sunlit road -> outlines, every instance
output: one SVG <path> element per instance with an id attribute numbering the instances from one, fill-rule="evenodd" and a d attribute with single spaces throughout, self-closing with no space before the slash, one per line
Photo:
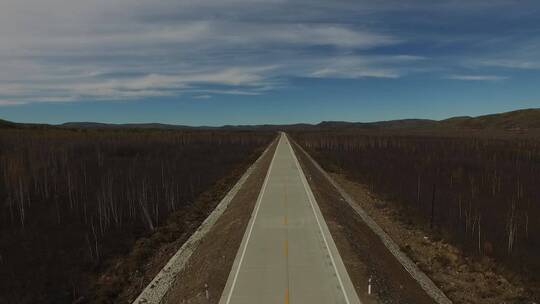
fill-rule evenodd
<path id="1" fill-rule="evenodd" d="M 244 304 L 287 303 L 352 303 L 356 304 L 360 302 L 315 200 L 286 135 L 282 134 L 250 221 L 248 225 L 219 304 L 240 303 Z"/>

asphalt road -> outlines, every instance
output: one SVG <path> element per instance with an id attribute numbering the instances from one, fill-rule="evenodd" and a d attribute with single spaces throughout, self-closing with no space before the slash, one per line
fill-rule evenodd
<path id="1" fill-rule="evenodd" d="M 282 134 L 250 220 L 220 300 L 220 304 L 239 303 L 251 304 L 280 303 L 292 304 L 301 303 L 339 303 L 356 304 L 361 303 L 356 293 L 315 199 L 286 135 Z"/>

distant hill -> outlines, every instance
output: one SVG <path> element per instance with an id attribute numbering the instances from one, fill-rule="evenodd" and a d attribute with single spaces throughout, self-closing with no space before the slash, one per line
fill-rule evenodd
<path id="1" fill-rule="evenodd" d="M 156 123 L 142 123 L 114 124 L 91 122 L 69 122 L 59 125 L 31 124 L 25 124 L 15 123 L 0 119 L 0 128 L 38 128 L 55 127 L 75 129 L 123 129 L 127 128 L 148 129 L 170 129 L 175 130 L 208 129 L 251 130 L 263 130 L 267 131 L 288 130 L 322 130 L 345 129 L 412 130 L 448 129 L 501 130 L 517 130 L 540 129 L 540 109 L 524 109 L 509 112 L 486 115 L 476 117 L 464 116 L 454 117 L 438 121 L 426 119 L 407 119 L 372 122 L 365 123 L 361 122 L 329 121 L 324 121 L 318 124 L 305 124 L 305 123 L 282 125 L 274 125 L 270 124 L 262 125 L 227 125 L 220 127 L 215 127 L 203 126 L 197 127 L 181 125 L 176 125 Z"/>
<path id="2" fill-rule="evenodd" d="M 105 129 L 116 129 L 129 128 L 152 129 L 183 129 L 206 128 L 204 127 L 195 127 L 180 125 L 175 125 L 156 123 L 140 123 L 118 124 L 101 123 L 93 122 L 67 122 L 58 126 L 68 128 Z"/>
<path id="3" fill-rule="evenodd" d="M 17 126 L 17 124 L 12 122 L 0 119 L 0 128 L 16 128 Z"/>
<path id="4" fill-rule="evenodd" d="M 434 120 L 420 119 L 404 119 L 400 120 L 394 120 L 363 123 L 365 122 L 355 122 L 333 121 L 324 121 L 316 125 L 312 125 L 312 127 L 325 130 L 336 129 L 415 129 L 434 128 L 439 126 L 438 122 Z"/>
<path id="5" fill-rule="evenodd" d="M 442 125 L 461 128 L 480 129 L 502 129 L 506 130 L 517 129 L 540 129 L 540 109 L 524 109 L 503 113 L 486 115 L 475 117 L 455 117 L 440 121 Z"/>
<path id="6" fill-rule="evenodd" d="M 422 119 L 403 119 L 401 120 L 396 120 L 376 122 L 372 124 L 378 127 L 388 129 L 408 129 L 415 128 L 413 129 L 430 128 L 434 128 L 439 126 L 438 122 L 434 120 Z"/>
<path id="7" fill-rule="evenodd" d="M 282 125 L 274 124 L 252 125 L 225 125 L 219 128 L 227 129 L 236 130 L 261 130 L 268 131 L 291 130 L 295 130 L 310 129 L 314 127 L 314 124 L 299 123 L 297 124 L 290 124 Z"/>
<path id="8" fill-rule="evenodd" d="M 499 130 L 517 130 L 540 129 L 540 109 L 525 109 L 508 112 L 480 116 L 476 117 L 464 116 L 454 117 L 438 121 L 425 119 L 409 119 L 382 121 L 366 123 L 333 121 L 325 121 L 315 126 L 321 129 L 371 129 L 394 130 L 409 130 L 413 129 L 417 130 L 432 129 L 452 129 Z"/>

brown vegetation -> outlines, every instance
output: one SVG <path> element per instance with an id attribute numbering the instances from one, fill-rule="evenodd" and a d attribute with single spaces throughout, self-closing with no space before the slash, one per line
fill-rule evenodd
<path id="1" fill-rule="evenodd" d="M 198 207 L 193 203 L 202 192 L 252 156 L 254 152 L 269 143 L 273 134 L 233 131 L 84 130 L 62 130 L 54 128 L 0 129 L 0 233 L 0 303 L 71 303 L 88 292 L 89 274 L 101 272 L 107 259 L 127 253 L 138 237 L 149 234 L 161 226 L 172 212 L 181 213 Z"/>
<path id="2" fill-rule="evenodd" d="M 335 130 L 324 132 L 296 132 L 293 137 L 330 171 L 343 172 L 350 178 L 367 185 L 370 190 L 390 200 L 399 202 L 409 219 L 421 223 L 436 235 L 440 235 L 458 245 L 470 256 L 491 256 L 525 278 L 532 293 L 538 293 L 540 262 L 540 222 L 534 220 L 540 213 L 538 182 L 540 171 L 540 141 L 528 137 L 490 136 L 442 136 L 435 134 L 409 135 L 402 133 L 361 131 L 349 132 Z"/>

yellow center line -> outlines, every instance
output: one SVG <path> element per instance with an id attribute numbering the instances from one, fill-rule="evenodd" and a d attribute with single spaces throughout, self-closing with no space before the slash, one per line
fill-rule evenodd
<path id="1" fill-rule="evenodd" d="M 285 304 L 289 304 L 289 292 L 287 287 L 285 290 L 285 295 L 284 302 Z"/>
<path id="2" fill-rule="evenodd" d="M 283 219 L 284 226 L 285 225 L 289 224 L 288 223 L 288 219 L 286 214 Z"/>

